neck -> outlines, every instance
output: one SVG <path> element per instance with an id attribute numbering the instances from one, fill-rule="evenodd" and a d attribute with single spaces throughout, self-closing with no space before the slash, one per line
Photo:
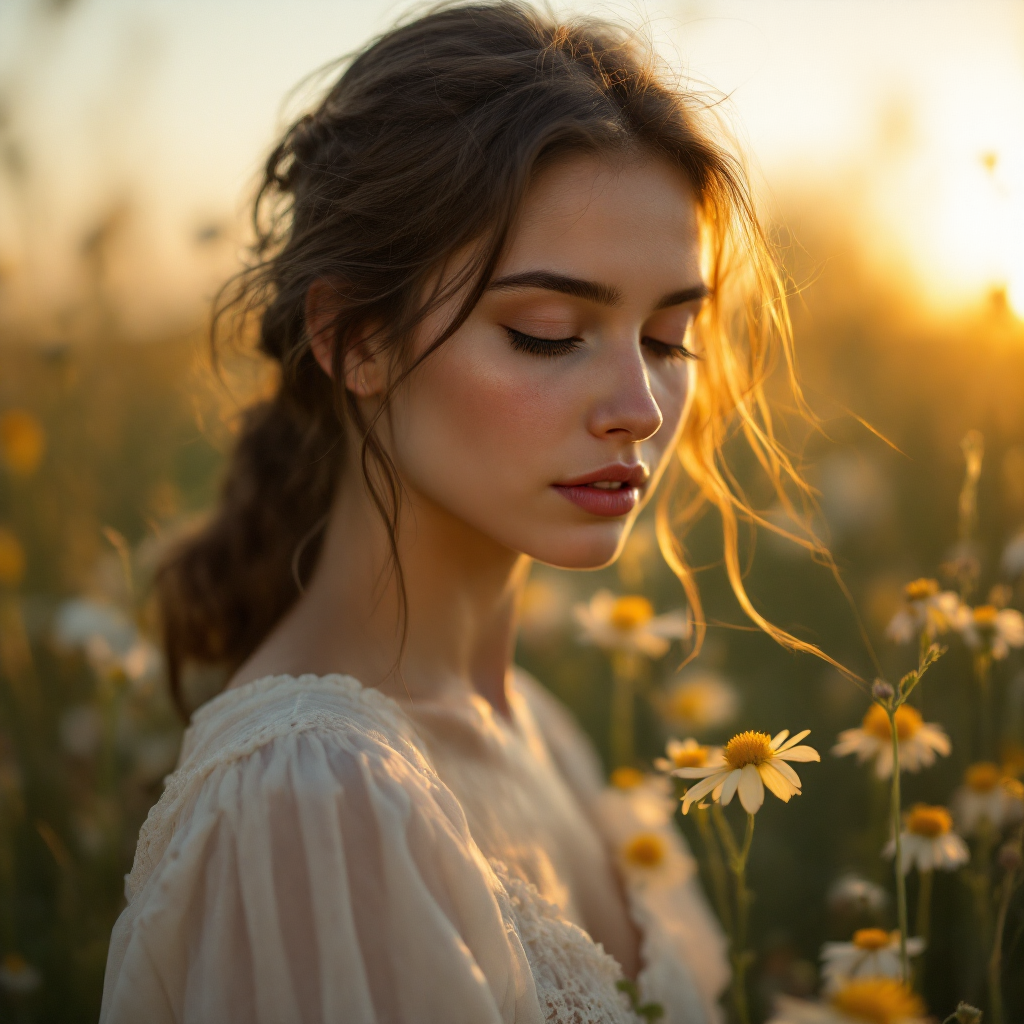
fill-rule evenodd
<path id="1" fill-rule="evenodd" d="M 457 692 L 478 692 L 501 713 L 507 714 L 506 682 L 513 656 L 518 605 L 531 563 L 527 557 L 503 547 L 421 495 L 409 495 L 404 502 L 397 537 L 405 600 L 405 626 L 403 643 L 401 584 L 393 566 L 387 531 L 360 481 L 347 477 L 332 509 L 315 575 L 301 599 L 279 629 L 314 672 L 342 671 L 395 697 L 426 698 Z"/>

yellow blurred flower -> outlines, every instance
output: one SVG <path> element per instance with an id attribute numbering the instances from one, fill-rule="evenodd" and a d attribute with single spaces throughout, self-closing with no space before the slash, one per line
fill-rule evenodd
<path id="1" fill-rule="evenodd" d="M 1016 779 L 1005 776 L 1001 768 L 993 762 L 979 762 L 968 767 L 965 773 L 964 784 L 954 792 L 951 802 L 953 813 L 959 830 L 965 835 L 973 835 L 985 820 L 994 831 L 1000 831 L 1004 825 L 1024 817 L 1024 802 L 1013 790 L 1021 785 Z"/>
<path id="2" fill-rule="evenodd" d="M 866 713 L 860 727 L 842 731 L 831 753 L 836 756 L 856 755 L 859 764 L 875 759 L 875 773 L 879 780 L 890 777 L 893 769 L 892 736 L 888 712 L 879 704 L 873 703 Z M 937 753 L 947 757 L 951 750 L 949 738 L 938 724 L 924 722 L 920 713 L 909 705 L 904 704 L 895 711 L 895 718 L 899 747 L 900 770 L 915 772 L 934 763 Z"/>
<path id="3" fill-rule="evenodd" d="M 626 766 L 622 766 L 613 770 L 610 776 L 610 784 L 617 789 L 628 790 L 635 788 L 643 784 L 645 780 L 645 775 L 637 769 Z"/>
<path id="4" fill-rule="evenodd" d="M 864 978 L 850 981 L 832 993 L 829 1002 L 813 1002 L 780 995 L 776 1013 L 768 1024 L 926 1024 L 926 1011 L 923 1001 L 909 988 L 893 978 Z"/>
<path id="5" fill-rule="evenodd" d="M 622 852 L 622 856 L 625 863 L 631 867 L 652 870 L 658 868 L 664 863 L 667 852 L 667 845 L 663 837 L 656 833 L 642 833 L 635 836 L 624 845 Z"/>
<path id="6" fill-rule="evenodd" d="M 961 605 L 959 596 L 954 591 L 941 591 L 935 579 L 919 579 L 906 585 L 904 592 L 904 606 L 891 620 L 887 629 L 887 635 L 896 642 L 904 643 L 914 639 L 923 631 L 930 640 L 948 631 L 953 625 Z"/>
<path id="7" fill-rule="evenodd" d="M 904 828 L 901 834 L 902 859 L 901 870 L 906 875 L 912 866 L 916 866 L 919 871 L 952 870 L 968 862 L 970 858 L 970 851 L 961 837 L 952 831 L 953 822 L 951 814 L 945 807 L 920 803 L 913 806 L 904 818 Z M 895 852 L 895 839 L 889 841 L 883 852 L 883 856 L 892 857 Z"/>
<path id="8" fill-rule="evenodd" d="M 749 730 L 733 737 L 724 747 L 722 762 L 709 766 L 677 769 L 670 773 L 678 777 L 703 780 L 687 790 L 683 798 L 683 812 L 687 814 L 691 805 L 710 793 L 714 801 L 727 805 L 738 791 L 743 808 L 750 814 L 756 813 L 763 803 L 765 785 L 784 802 L 801 792 L 801 781 L 787 761 L 820 761 L 820 755 L 811 747 L 797 745 L 811 730 L 805 730 L 787 741 L 789 730 L 783 730 L 773 738 L 769 734 Z"/>
<path id="9" fill-rule="evenodd" d="M 995 660 L 1002 660 L 1008 656 L 1010 647 L 1024 647 L 1024 617 L 1017 609 L 1007 608 L 999 609 L 993 605 L 982 605 L 972 609 L 964 606 L 957 617 L 955 626 L 968 646 L 976 650 L 987 650 Z"/>
<path id="10" fill-rule="evenodd" d="M 660 771 L 670 771 L 676 768 L 701 768 L 713 763 L 722 763 L 722 747 L 700 745 L 694 738 L 688 738 L 682 742 L 674 738 L 667 741 L 666 748 L 666 757 L 654 759 L 654 766 Z"/>
<path id="11" fill-rule="evenodd" d="M 661 657 L 669 650 L 672 639 L 684 639 L 690 635 L 691 625 L 688 614 L 684 611 L 676 611 L 657 616 L 648 598 L 638 595 L 617 597 L 607 590 L 601 590 L 594 594 L 589 603 L 577 605 L 574 612 L 582 631 L 582 639 L 606 650 L 641 654 L 653 658 Z"/>
<path id="12" fill-rule="evenodd" d="M 865 928 L 855 931 L 851 942 L 826 942 L 821 950 L 822 969 L 826 992 L 836 992 L 853 978 L 900 978 L 902 969 L 899 930 L 890 932 L 879 928 Z M 918 955 L 926 948 L 924 939 L 917 937 L 909 937 L 906 944 L 909 957 Z"/>
<path id="13" fill-rule="evenodd" d="M 19 954 L 11 952 L 5 955 L 0 963 L 0 988 L 14 994 L 27 994 L 38 989 L 42 981 L 40 973 Z"/>
<path id="14" fill-rule="evenodd" d="M 5 527 L 0 526 L 0 587 L 17 587 L 24 577 L 26 566 L 26 559 L 23 547 L 14 533 Z"/>
<path id="15" fill-rule="evenodd" d="M 27 411 L 15 409 L 0 415 L 0 455 L 12 473 L 21 476 L 28 476 L 35 472 L 41 462 L 45 449 L 45 433 L 37 418 Z"/>
<path id="16" fill-rule="evenodd" d="M 704 671 L 694 671 L 681 676 L 657 697 L 658 709 L 670 728 L 683 732 L 700 732 L 728 722 L 734 717 L 738 709 L 739 700 L 734 688 L 717 674 Z"/>

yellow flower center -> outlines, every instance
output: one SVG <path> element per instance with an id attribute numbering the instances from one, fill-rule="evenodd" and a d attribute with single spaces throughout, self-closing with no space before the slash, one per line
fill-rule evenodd
<path id="1" fill-rule="evenodd" d="M 999 611 L 994 605 L 982 605 L 973 609 L 973 619 L 975 624 L 981 628 L 990 628 L 994 627 L 998 618 Z"/>
<path id="2" fill-rule="evenodd" d="M 623 857 L 628 864 L 647 869 L 652 869 L 657 867 L 664 861 L 667 850 L 665 841 L 661 836 L 651 833 L 643 833 L 636 836 L 625 845 L 623 852 Z"/>
<path id="3" fill-rule="evenodd" d="M 617 768 L 611 773 L 610 782 L 613 787 L 623 790 L 630 790 L 642 784 L 644 780 L 644 776 L 642 772 L 632 767 L 622 766 Z"/>
<path id="4" fill-rule="evenodd" d="M 854 946 L 864 951 L 875 951 L 885 948 L 890 945 L 891 937 L 887 931 L 879 928 L 866 928 L 855 931 L 852 941 Z"/>
<path id="5" fill-rule="evenodd" d="M 1020 801 L 1024 801 L 1024 783 L 1017 779 L 1009 777 L 1004 777 L 1001 781 L 1004 789 L 1011 798 Z"/>
<path id="6" fill-rule="evenodd" d="M 11 531 L 0 526 L 0 586 L 16 587 L 24 576 L 26 565 L 25 553 L 18 539 Z"/>
<path id="7" fill-rule="evenodd" d="M 708 748 L 704 746 L 677 747 L 672 754 L 672 760 L 676 768 L 702 767 L 707 764 Z"/>
<path id="8" fill-rule="evenodd" d="M 996 764 L 989 762 L 981 762 L 969 766 L 965 774 L 965 784 L 972 790 L 978 793 L 990 793 L 997 787 L 1002 776 L 1000 769 Z"/>
<path id="9" fill-rule="evenodd" d="M 952 827 L 952 820 L 950 814 L 944 807 L 931 805 L 916 804 L 907 815 L 906 826 L 908 832 L 925 838 L 934 839 L 949 832 Z"/>
<path id="10" fill-rule="evenodd" d="M 891 740 L 891 728 L 887 711 L 880 704 L 872 704 L 865 715 L 862 724 L 863 731 L 879 739 L 886 741 Z M 920 729 L 923 723 L 922 717 L 918 711 L 909 705 L 902 705 L 895 711 L 895 718 L 898 738 L 901 742 L 911 739 Z"/>
<path id="11" fill-rule="evenodd" d="M 654 612 L 653 607 L 647 599 L 641 596 L 633 595 L 617 598 L 613 606 L 610 615 L 610 620 L 613 626 L 622 631 L 633 631 L 646 623 L 653 618 Z"/>
<path id="12" fill-rule="evenodd" d="M 747 765 L 760 765 L 770 760 L 774 756 L 770 745 L 771 739 L 770 734 L 748 730 L 733 737 L 727 744 L 724 751 L 725 760 L 732 770 L 740 769 Z"/>
<path id="13" fill-rule="evenodd" d="M 832 996 L 832 1005 L 842 1013 L 854 1018 L 876 1024 L 891 1024 L 924 1016 L 925 1008 L 921 999 L 908 988 L 895 979 L 880 978 L 851 981 Z"/>
<path id="14" fill-rule="evenodd" d="M 31 414 L 22 410 L 11 410 L 0 417 L 0 454 L 12 472 L 19 475 L 26 476 L 34 472 L 41 460 L 45 449 L 45 434 L 37 419 Z"/>
<path id="15" fill-rule="evenodd" d="M 937 581 L 933 579 L 920 578 L 907 584 L 904 591 L 905 597 L 907 601 L 920 601 L 936 595 L 939 591 L 939 586 Z"/>
<path id="16" fill-rule="evenodd" d="M 701 692 L 695 689 L 687 689 L 672 695 L 668 703 L 668 711 L 671 717 L 687 721 L 700 721 L 703 717 L 705 701 Z"/>

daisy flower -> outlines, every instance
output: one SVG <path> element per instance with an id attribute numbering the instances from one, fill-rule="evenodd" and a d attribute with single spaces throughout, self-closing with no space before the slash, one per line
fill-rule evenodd
<path id="1" fill-rule="evenodd" d="M 723 764 L 722 747 L 701 745 L 693 737 L 682 741 L 672 738 L 666 743 L 666 757 L 655 759 L 653 763 L 659 771 L 668 772 L 678 768 L 702 768 L 712 764 Z"/>
<path id="2" fill-rule="evenodd" d="M 611 848 L 617 852 L 619 863 L 630 881 L 647 887 L 676 884 L 693 874 L 693 862 L 687 853 L 672 819 L 675 806 L 670 780 L 663 776 L 647 775 L 632 768 L 619 768 L 612 773 L 609 786 L 600 794 L 596 807 L 596 815 L 599 826 Z"/>
<path id="3" fill-rule="evenodd" d="M 1004 825 L 1024 817 L 1024 802 L 1017 798 L 1012 784 L 1015 780 L 1007 778 L 997 764 L 989 762 L 981 762 L 969 766 L 965 774 L 964 784 L 954 792 L 951 803 L 954 818 L 960 833 L 970 836 L 976 833 L 982 820 L 986 820 L 992 829 L 999 831 Z"/>
<path id="4" fill-rule="evenodd" d="M 839 990 L 848 981 L 855 978 L 900 978 L 902 970 L 899 931 L 890 932 L 879 928 L 864 928 L 855 931 L 850 942 L 827 942 L 822 946 L 821 957 L 826 992 L 831 993 Z M 925 949 L 925 941 L 921 938 L 908 938 L 906 943 L 908 956 L 918 956 Z"/>
<path id="5" fill-rule="evenodd" d="M 726 723 L 733 719 L 738 709 L 739 701 L 735 688 L 715 673 L 703 671 L 687 672 L 673 682 L 657 697 L 658 709 L 670 728 L 679 732 L 700 732 Z"/>
<path id="6" fill-rule="evenodd" d="M 1024 617 L 1017 609 L 1007 608 L 999 609 L 992 605 L 983 605 L 973 608 L 963 607 L 957 617 L 956 627 L 967 645 L 976 650 L 987 649 L 995 660 L 1002 660 L 1008 656 L 1010 647 L 1024 647 Z"/>
<path id="7" fill-rule="evenodd" d="M 42 981 L 41 974 L 18 953 L 7 953 L 0 962 L 0 988 L 12 994 L 19 995 L 25 995 L 38 989 Z"/>
<path id="8" fill-rule="evenodd" d="M 968 862 L 970 858 L 969 850 L 963 839 L 952 830 L 952 817 L 945 807 L 918 803 L 904 817 L 904 829 L 901 835 L 902 857 L 901 871 L 905 876 L 913 865 L 921 872 L 937 870 L 953 870 Z M 892 857 L 895 852 L 895 840 L 890 840 L 883 852 L 883 856 Z"/>
<path id="9" fill-rule="evenodd" d="M 836 756 L 856 754 L 859 764 L 875 759 L 875 776 L 880 779 L 891 777 L 893 765 L 891 725 L 887 711 L 879 704 L 873 703 L 866 713 L 860 727 L 846 730 L 840 733 L 832 752 Z M 920 713 L 910 705 L 904 704 L 895 711 L 895 718 L 899 747 L 900 770 L 916 772 L 935 763 L 936 753 L 946 756 L 951 752 L 950 740 L 938 724 L 924 722 Z"/>
<path id="10" fill-rule="evenodd" d="M 589 603 L 577 605 L 574 610 L 576 619 L 581 628 L 583 640 L 607 650 L 642 654 L 652 658 L 662 657 L 667 652 L 673 639 L 686 639 L 691 633 L 691 623 L 687 611 L 675 611 L 656 617 L 652 604 L 647 598 L 637 595 L 617 597 L 607 590 L 601 590 L 594 594 Z"/>
<path id="11" fill-rule="evenodd" d="M 917 638 L 923 631 L 930 640 L 951 628 L 960 607 L 960 598 L 954 591 L 940 591 L 938 582 L 933 579 L 919 579 L 906 585 L 904 592 L 904 606 L 891 620 L 886 631 L 889 637 L 899 643 L 905 643 Z"/>
<path id="12" fill-rule="evenodd" d="M 832 994 L 828 1002 L 817 1003 L 784 996 L 779 996 L 776 1015 L 770 1019 L 769 1024 L 926 1024 L 926 1011 L 923 1001 L 908 987 L 896 980 L 888 978 L 865 978 L 851 981 Z"/>
<path id="13" fill-rule="evenodd" d="M 829 888 L 826 899 L 830 909 L 838 913 L 848 912 L 878 914 L 888 906 L 889 898 L 888 893 L 881 886 L 853 873 L 849 873 L 842 876 Z"/>
<path id="14" fill-rule="evenodd" d="M 811 732 L 806 729 L 787 741 L 789 730 L 783 730 L 773 738 L 767 733 L 747 731 L 734 736 L 725 746 L 720 762 L 702 767 L 678 768 L 670 773 L 678 777 L 703 780 L 688 789 L 683 798 L 683 813 L 687 813 L 691 805 L 710 793 L 713 799 L 727 806 L 738 791 L 742 807 L 750 814 L 756 813 L 763 803 L 765 786 L 786 803 L 801 791 L 801 780 L 787 761 L 820 761 L 820 755 L 812 747 L 796 745 Z"/>

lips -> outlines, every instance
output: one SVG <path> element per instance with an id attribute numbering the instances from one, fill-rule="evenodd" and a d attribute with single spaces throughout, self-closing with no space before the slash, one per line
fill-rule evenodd
<path id="1" fill-rule="evenodd" d="M 643 463 L 628 464 L 616 463 L 579 477 L 552 485 L 555 490 L 578 507 L 594 515 L 611 518 L 625 515 L 631 512 L 638 503 L 649 476 L 649 471 Z"/>

